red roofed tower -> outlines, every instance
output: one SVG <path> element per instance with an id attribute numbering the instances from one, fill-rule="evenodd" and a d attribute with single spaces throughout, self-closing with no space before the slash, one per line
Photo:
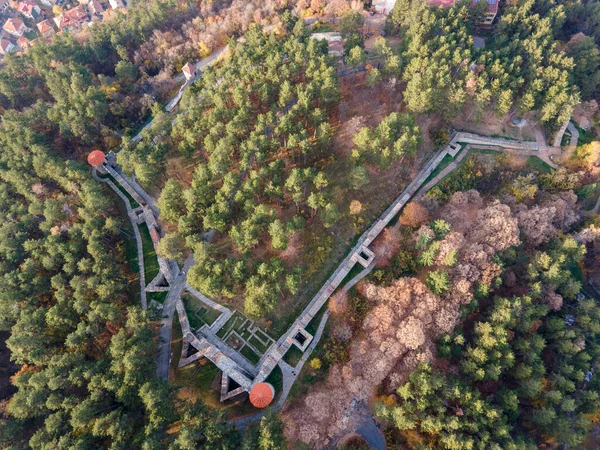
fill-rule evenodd
<path id="1" fill-rule="evenodd" d="M 100 166 L 105 160 L 105 153 L 100 150 L 93 150 L 88 156 L 88 162 L 91 166 L 96 167 Z"/>
<path id="2" fill-rule="evenodd" d="M 264 408 L 270 404 L 274 397 L 275 393 L 273 386 L 269 383 L 261 382 L 253 386 L 251 390 L 249 395 L 252 405 L 258 408 Z"/>

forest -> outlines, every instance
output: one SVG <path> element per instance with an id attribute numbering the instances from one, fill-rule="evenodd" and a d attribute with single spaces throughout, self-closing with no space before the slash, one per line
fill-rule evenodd
<path id="1" fill-rule="evenodd" d="M 504 4 L 483 49 L 473 47 L 481 11 L 462 2 L 448 8 L 434 8 L 421 1 L 398 0 L 384 27 L 397 46 L 380 37 L 367 52 L 355 3 L 342 0 L 176 2 L 151 0 L 135 2 L 125 13 L 78 35 L 67 32 L 20 55 L 6 55 L 0 73 L 0 279 L 0 328 L 17 371 L 9 379 L 17 392 L 0 403 L 0 446 L 10 448 L 278 449 L 301 442 L 315 446 L 343 428 L 345 411 L 354 397 L 366 402 L 384 426 L 388 448 L 472 448 L 523 449 L 589 446 L 590 428 L 598 426 L 599 312 L 592 281 L 598 262 L 599 216 L 588 213 L 598 195 L 598 126 L 600 5 L 592 1 L 521 0 Z M 591 119 L 576 148 L 566 149 L 556 170 L 537 162 L 477 150 L 426 195 L 408 204 L 397 221 L 375 244 L 377 268 L 347 296 L 334 296 L 327 334 L 301 375 L 296 396 L 280 416 L 270 414 L 240 435 L 221 412 L 180 399 L 176 387 L 155 377 L 158 313 L 139 308 L 134 271 L 126 259 L 127 223 L 109 191 L 91 179 L 84 157 L 91 149 L 118 150 L 119 165 L 146 187 L 154 189 L 166 233 L 158 252 L 179 262 L 192 252 L 196 260 L 188 281 L 206 295 L 235 306 L 254 318 L 278 318 L 280 305 L 302 306 L 311 292 L 306 285 L 322 276 L 402 188 L 437 147 L 445 144 L 456 118 L 467 111 L 473 123 L 485 122 L 487 115 L 533 118 L 550 139 L 579 108 Z M 175 118 L 164 113 L 163 105 L 180 87 L 173 80 L 184 63 L 198 60 L 227 45 L 227 56 L 187 90 Z M 326 43 L 314 40 L 300 16 L 340 17 L 335 26 L 345 38 L 343 77 L 338 75 L 339 59 L 328 56 Z M 136 146 L 129 139 L 153 116 L 155 123 Z"/>

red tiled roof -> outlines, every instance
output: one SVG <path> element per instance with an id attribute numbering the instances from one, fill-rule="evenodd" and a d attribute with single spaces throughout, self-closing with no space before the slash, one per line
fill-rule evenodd
<path id="1" fill-rule="evenodd" d="M 51 24 L 49 20 L 47 20 L 47 19 L 43 21 L 38 23 L 37 26 L 38 30 L 43 34 L 47 33 L 49 31 L 54 31 L 54 29 Z"/>
<path id="2" fill-rule="evenodd" d="M 270 404 L 273 399 L 274 395 L 274 390 L 272 386 L 268 383 L 261 382 L 257 384 L 251 389 L 249 397 L 252 405 L 258 408 L 264 408 Z"/>
<path id="3" fill-rule="evenodd" d="M 33 2 L 26 0 L 22 1 L 18 3 L 17 11 L 26 15 L 31 15 L 33 14 L 33 10 L 37 5 Z"/>
<path id="4" fill-rule="evenodd" d="M 9 18 L 5 23 L 3 27 L 6 30 L 10 32 L 11 31 L 16 32 L 24 25 L 23 21 L 17 18 Z"/>
<path id="5" fill-rule="evenodd" d="M 9 40 L 5 39 L 1 39 L 0 41 L 0 45 L 4 53 L 5 53 L 11 44 L 11 43 Z"/>
<path id="6" fill-rule="evenodd" d="M 61 29 L 74 26 L 81 22 L 83 20 L 87 19 L 87 14 L 84 9 L 82 5 L 80 5 L 74 8 L 73 8 L 54 18 L 54 20 L 58 28 Z"/>
<path id="7" fill-rule="evenodd" d="M 102 164 L 105 160 L 105 153 L 100 150 L 93 150 L 88 156 L 88 163 L 94 167 L 96 167 Z"/>
<path id="8" fill-rule="evenodd" d="M 92 13 L 96 14 L 103 11 L 104 9 L 101 3 L 97 0 L 91 0 L 88 5 L 90 10 L 92 11 Z"/>
<path id="9" fill-rule="evenodd" d="M 185 74 L 190 75 L 194 74 L 196 70 L 195 66 L 191 65 L 188 61 L 182 68 L 182 72 Z"/>

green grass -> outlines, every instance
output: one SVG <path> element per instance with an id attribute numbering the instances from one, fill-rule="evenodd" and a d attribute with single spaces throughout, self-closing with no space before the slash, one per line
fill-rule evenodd
<path id="1" fill-rule="evenodd" d="M 288 350 L 284 356 L 283 360 L 291 366 L 294 367 L 297 365 L 301 358 L 304 353 L 303 351 L 299 349 L 296 345 L 292 345 L 289 350 Z"/>
<path id="2" fill-rule="evenodd" d="M 535 156 L 530 156 L 527 161 L 526 167 L 530 170 L 536 171 L 540 173 L 551 173 L 554 169 L 545 162 L 539 158 Z"/>
<path id="3" fill-rule="evenodd" d="M 222 314 L 222 313 L 207 306 L 195 297 L 186 292 L 182 294 L 182 298 L 189 322 L 191 327 L 195 329 L 199 328 L 205 324 L 209 326 L 213 324 L 216 319 Z"/>
<path id="4" fill-rule="evenodd" d="M 283 389 L 283 375 L 281 370 L 279 366 L 276 366 L 266 379 L 266 382 L 271 384 L 275 390 L 275 395 L 274 404 L 276 399 Z"/>
<path id="5" fill-rule="evenodd" d="M 305 330 L 313 336 L 316 334 L 318 328 L 320 323 L 323 316 L 327 310 L 328 306 L 326 303 L 313 318 L 305 328 Z"/>
<path id="6" fill-rule="evenodd" d="M 576 128 L 579 132 L 578 146 L 584 145 L 589 143 L 595 140 L 595 137 L 592 131 L 587 131 L 575 125 Z"/>
<path id="7" fill-rule="evenodd" d="M 107 187 L 115 199 L 115 204 L 121 218 L 120 231 L 119 230 L 123 244 L 123 249 L 127 263 L 130 268 L 132 273 L 135 277 L 135 280 L 131 279 L 127 286 L 128 292 L 132 300 L 135 304 L 139 304 L 140 297 L 139 272 L 139 264 L 137 256 L 137 246 L 134 233 L 124 204 L 111 189 Z"/>
<path id="8" fill-rule="evenodd" d="M 243 356 L 250 361 L 254 365 L 258 363 L 260 359 L 260 356 L 255 353 L 250 347 L 246 346 L 245 346 L 238 352 Z"/>
<path id="9" fill-rule="evenodd" d="M 140 206 L 138 202 L 134 200 L 132 196 L 116 181 L 112 175 L 108 174 L 102 174 L 98 171 L 98 176 L 101 178 L 106 179 L 110 179 L 120 192 L 124 194 L 129 201 L 131 205 L 131 206 L 134 210 Z"/>
<path id="10" fill-rule="evenodd" d="M 141 237 L 142 243 L 144 260 L 145 272 L 145 277 L 147 284 L 151 281 L 158 275 L 159 271 L 159 266 L 154 247 L 147 225 L 144 223 L 139 225 L 139 229 Z"/>
<path id="11" fill-rule="evenodd" d="M 247 342 L 259 351 L 263 353 L 263 354 L 268 350 L 268 346 L 267 346 L 263 344 L 254 336 L 252 336 Z"/>
<path id="12" fill-rule="evenodd" d="M 168 290 L 163 292 L 149 292 L 147 293 L 147 297 L 148 301 L 154 300 L 161 304 L 165 304 L 164 303 L 168 294 Z"/>
<path id="13" fill-rule="evenodd" d="M 433 172 L 427 178 L 423 184 L 423 186 L 424 186 L 432 180 L 448 166 L 455 158 L 454 158 L 448 154 L 447 153 L 442 160 Z"/>
<path id="14" fill-rule="evenodd" d="M 315 23 L 311 30 L 312 33 L 318 33 L 331 32 L 335 31 L 334 27 L 331 24 L 327 23 L 326 23 L 319 22 Z"/>

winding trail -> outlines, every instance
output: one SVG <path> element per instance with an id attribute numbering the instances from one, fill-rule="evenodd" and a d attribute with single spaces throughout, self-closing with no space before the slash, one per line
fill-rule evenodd
<path id="1" fill-rule="evenodd" d="M 138 263 L 139 269 L 140 297 L 142 309 L 147 309 L 147 303 L 145 273 L 145 268 L 143 250 L 143 246 L 141 236 L 136 219 L 137 216 L 133 209 L 129 200 L 117 186 L 108 178 L 102 178 L 98 176 L 95 166 L 92 170 L 92 177 L 98 182 L 107 184 L 121 199 L 124 202 L 132 227 L 136 241 Z"/>

